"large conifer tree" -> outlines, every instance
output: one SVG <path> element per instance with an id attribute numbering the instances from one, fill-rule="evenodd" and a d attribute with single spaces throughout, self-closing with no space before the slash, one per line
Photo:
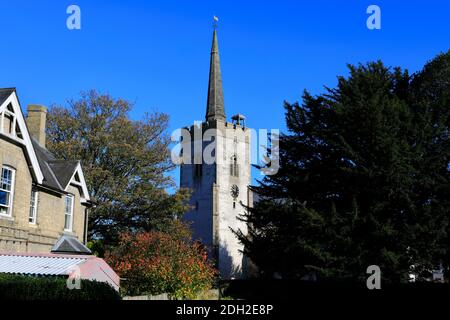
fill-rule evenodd
<path id="1" fill-rule="evenodd" d="M 246 253 L 258 266 L 264 275 L 271 276 L 275 271 L 285 278 L 300 278 L 313 274 L 322 278 L 362 280 L 367 277 L 366 270 L 369 265 L 377 265 L 381 268 L 383 280 L 393 282 L 405 282 L 413 264 L 416 272 L 432 269 L 444 257 L 449 211 L 449 147 L 448 143 L 449 103 L 449 54 L 441 56 L 426 66 L 425 70 L 411 78 L 405 70 L 386 68 L 381 62 L 349 67 L 350 71 L 348 78 L 339 77 L 337 87 L 315 97 L 305 91 L 302 105 L 285 103 L 288 133 L 280 137 L 280 169 L 277 175 L 265 177 L 254 190 L 262 199 L 242 218 L 249 222 L 249 236 L 236 232 L 246 247 Z"/>

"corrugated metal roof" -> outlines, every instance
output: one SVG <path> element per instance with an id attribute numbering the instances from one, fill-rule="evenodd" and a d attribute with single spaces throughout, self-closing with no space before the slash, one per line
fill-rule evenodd
<path id="1" fill-rule="evenodd" d="M 88 258 L 79 257 L 75 257 L 71 258 L 65 257 L 32 256 L 10 255 L 0 255 L 0 273 L 28 274 L 31 275 L 51 275 L 55 276 L 60 275 L 69 275 L 71 267 L 84 263 Z"/>

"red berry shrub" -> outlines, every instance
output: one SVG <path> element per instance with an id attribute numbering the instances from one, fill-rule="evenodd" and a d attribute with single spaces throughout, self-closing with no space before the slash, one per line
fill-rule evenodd
<path id="1" fill-rule="evenodd" d="M 121 283 L 124 295 L 139 295 L 167 293 L 176 299 L 194 299 L 199 291 L 211 289 L 216 272 L 212 265 L 207 259 L 206 250 L 199 244 L 187 240 L 187 233 L 185 228 L 180 226 L 171 234 L 153 231 L 134 234 L 127 233 L 122 235 L 118 246 L 107 253 L 105 259 L 110 265 L 123 279 Z"/>

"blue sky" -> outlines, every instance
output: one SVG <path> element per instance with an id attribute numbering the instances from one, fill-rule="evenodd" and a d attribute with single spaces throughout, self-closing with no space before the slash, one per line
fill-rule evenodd
<path id="1" fill-rule="evenodd" d="M 170 114 L 170 130 L 204 119 L 213 15 L 220 17 L 219 37 L 226 110 L 228 116 L 240 112 L 246 115 L 248 125 L 255 128 L 285 128 L 283 100 L 298 101 L 305 88 L 315 94 L 323 92 L 323 86 L 335 86 L 337 75 L 347 75 L 346 64 L 382 59 L 387 65 L 407 67 L 413 73 L 438 53 L 450 49 L 450 2 L 442 0 L 414 1 L 347 0 L 325 1 L 228 1 L 114 0 L 46 0 L 10 1 L 0 0 L 0 25 L 2 44 L 0 48 L 0 87 L 16 87 L 23 107 L 31 103 L 46 104 L 63 103 L 69 98 L 76 98 L 80 91 L 93 88 L 136 102 L 132 117 L 138 119 L 147 111 L 156 110 Z M 76 3 L 81 9 L 82 30 L 71 30 L 66 29 L 66 7 Z M 382 30 L 369 30 L 366 26 L 366 9 L 371 3 L 381 7 Z"/>

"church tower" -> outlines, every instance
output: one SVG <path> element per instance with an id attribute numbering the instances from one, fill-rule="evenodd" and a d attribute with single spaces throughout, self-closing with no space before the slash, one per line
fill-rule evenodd
<path id="1" fill-rule="evenodd" d="M 245 125 L 245 117 L 240 114 L 234 115 L 229 123 L 226 117 L 220 63 L 217 31 L 214 29 L 211 52 L 208 94 L 205 121 L 197 123 L 186 130 L 187 134 L 182 137 L 182 153 L 183 159 L 180 172 L 180 186 L 191 189 L 192 193 L 190 202 L 192 209 L 186 213 L 185 218 L 192 223 L 194 239 L 199 240 L 207 247 L 218 268 L 222 279 L 243 278 L 246 273 L 246 260 L 242 253 L 243 248 L 232 230 L 240 230 L 246 233 L 247 229 L 246 224 L 237 218 L 245 213 L 245 207 L 253 205 L 249 186 L 251 182 L 250 149 L 250 130 Z"/>

